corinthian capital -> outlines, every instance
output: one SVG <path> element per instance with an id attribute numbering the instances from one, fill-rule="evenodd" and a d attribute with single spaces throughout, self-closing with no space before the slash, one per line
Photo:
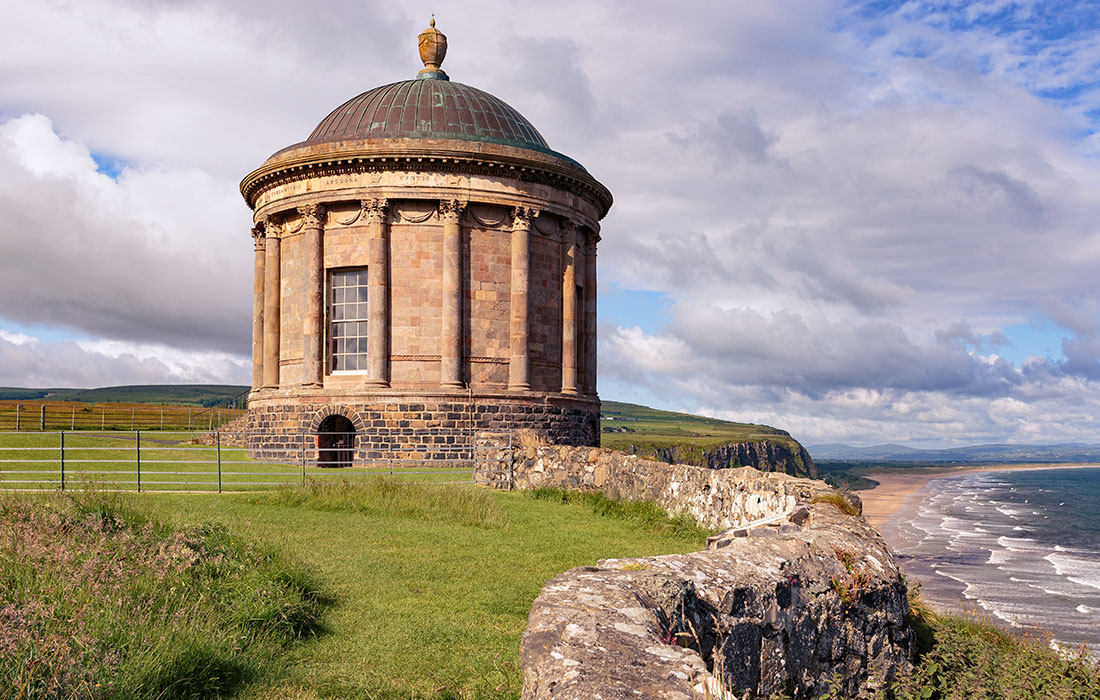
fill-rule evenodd
<path id="1" fill-rule="evenodd" d="M 515 207 L 513 210 L 513 229 L 529 230 L 533 219 L 539 215 L 539 210 L 529 207 Z"/>
<path id="2" fill-rule="evenodd" d="M 324 224 L 324 218 L 325 214 L 323 206 L 314 204 L 298 206 L 297 209 L 298 213 L 302 215 L 303 219 L 304 228 L 322 228 Z"/>
<path id="3" fill-rule="evenodd" d="M 256 226 L 251 229 L 251 234 L 254 240 L 254 249 L 258 251 L 263 250 L 265 246 L 264 235 L 264 229 L 260 226 Z"/>
<path id="4" fill-rule="evenodd" d="M 389 206 L 388 200 L 384 199 L 368 199 L 361 200 L 362 218 L 369 223 L 382 223 L 385 221 Z"/>
<path id="5" fill-rule="evenodd" d="M 267 238 L 277 238 L 281 237 L 282 228 L 282 224 L 272 217 L 265 217 L 263 221 L 264 237 Z"/>
<path id="6" fill-rule="evenodd" d="M 467 206 L 466 202 L 458 200 L 441 200 L 439 207 L 439 212 L 441 219 L 445 222 L 455 223 L 459 221 L 462 214 Z"/>

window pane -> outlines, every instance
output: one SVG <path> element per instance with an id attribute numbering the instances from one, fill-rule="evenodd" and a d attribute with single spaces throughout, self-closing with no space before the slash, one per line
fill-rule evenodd
<path id="1" fill-rule="evenodd" d="M 362 302 L 367 302 L 367 291 L 368 291 L 366 286 L 361 286 L 357 288 L 357 301 Z"/>

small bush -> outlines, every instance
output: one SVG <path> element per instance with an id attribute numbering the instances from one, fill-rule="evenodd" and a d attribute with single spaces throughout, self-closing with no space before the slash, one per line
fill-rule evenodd
<path id="1" fill-rule="evenodd" d="M 656 504 L 644 501 L 622 501 L 611 499 L 599 492 L 585 491 L 571 491 L 555 487 L 541 487 L 524 492 L 531 498 L 567 504 L 580 504 L 588 507 L 596 514 L 606 517 L 630 521 L 655 532 L 665 532 L 679 536 L 696 537 L 703 540 L 717 531 L 701 527 L 687 514 L 670 515 Z"/>
<path id="2" fill-rule="evenodd" d="M 510 520 L 490 494 L 467 485 L 406 483 L 382 476 L 375 476 L 363 481 L 309 481 L 303 486 L 285 487 L 252 497 L 253 502 L 311 508 L 321 510 L 355 512 L 372 515 L 404 517 L 437 522 L 448 522 L 479 527 L 498 528 L 507 525 Z"/>
<path id="3" fill-rule="evenodd" d="M 852 516 L 859 516 L 862 510 L 850 501 L 840 492 L 831 493 L 817 496 L 811 499 L 811 503 L 826 503 L 834 506 L 842 513 Z"/>
<path id="4" fill-rule="evenodd" d="M 241 541 L 219 525 L 175 528 L 149 520 L 123 496 L 90 493 L 41 497 L 0 496 L 0 685 L 11 698 L 161 699 L 228 696 L 274 662 L 290 641 L 319 632 L 323 603 L 307 572 L 284 561 L 274 550 Z"/>

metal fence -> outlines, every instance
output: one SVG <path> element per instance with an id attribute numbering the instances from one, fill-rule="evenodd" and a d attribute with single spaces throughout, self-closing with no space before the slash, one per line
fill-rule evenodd
<path id="1" fill-rule="evenodd" d="M 214 431 L 126 431 L 122 432 L 58 431 L 54 432 L 0 432 L 0 490 L 62 490 L 87 487 L 114 490 L 174 492 L 215 492 L 256 490 L 303 484 L 310 480 L 356 480 L 381 475 L 409 481 L 452 483 L 472 481 L 479 451 L 509 449 L 501 445 L 459 445 L 363 449 L 357 445 L 354 434 L 303 435 L 291 460 L 284 449 L 279 455 L 281 461 L 273 461 L 268 454 L 247 452 L 247 433 Z"/>
<path id="2" fill-rule="evenodd" d="M 170 405 L 61 402 L 0 400 L 0 431 L 45 431 L 108 430 L 133 431 L 141 430 L 208 431 L 215 430 L 245 414 L 245 408 L 236 406 L 217 406 L 208 408 Z"/>

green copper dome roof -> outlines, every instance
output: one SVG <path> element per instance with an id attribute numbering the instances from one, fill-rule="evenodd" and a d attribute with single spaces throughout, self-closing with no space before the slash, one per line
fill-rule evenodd
<path id="1" fill-rule="evenodd" d="M 316 128 L 305 144 L 335 141 L 384 138 L 438 138 L 486 142 L 534 150 L 561 156 L 549 148 L 545 140 L 528 120 L 506 103 L 492 95 L 476 88 L 444 79 L 413 79 L 378 87 L 354 97 L 330 113 Z"/>

